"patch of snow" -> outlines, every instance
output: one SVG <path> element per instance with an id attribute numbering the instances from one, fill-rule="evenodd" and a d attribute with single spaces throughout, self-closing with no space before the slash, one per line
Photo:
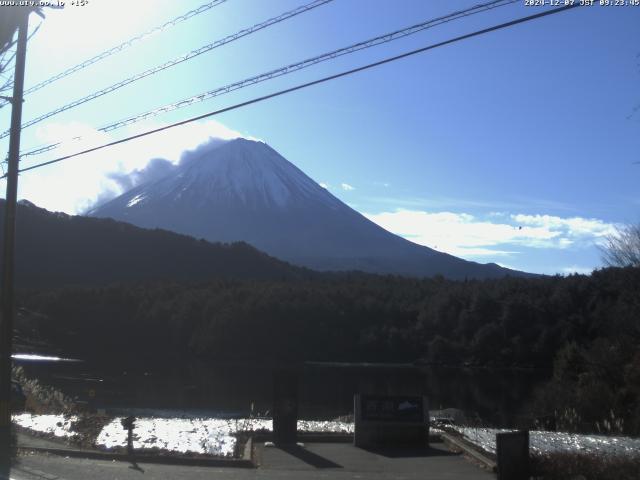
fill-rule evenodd
<path id="1" fill-rule="evenodd" d="M 141 201 L 145 198 L 144 195 L 140 194 L 135 196 L 130 200 L 129 201 L 126 206 L 127 208 L 131 207 L 135 205 Z"/>
<path id="2" fill-rule="evenodd" d="M 230 435 L 232 429 L 228 420 L 215 419 L 145 418 L 137 418 L 135 422 L 133 448 L 138 449 L 148 449 L 157 448 L 184 453 L 195 453 L 222 456 L 232 456 L 236 445 L 236 438 Z M 122 418 L 116 418 L 104 427 L 96 440 L 96 444 L 108 448 L 125 447 L 127 442 L 127 433 L 121 424 Z"/>
<path id="3" fill-rule="evenodd" d="M 352 423 L 337 421 L 320 421 L 298 420 L 297 425 L 297 429 L 299 432 L 320 433 L 331 433 L 354 434 L 354 424 Z"/>
<path id="4" fill-rule="evenodd" d="M 140 417 L 135 420 L 133 449 L 152 449 L 156 448 L 176 452 L 205 454 L 226 457 L 233 455 L 236 444 L 235 434 L 239 432 L 272 431 L 272 420 L 264 418 L 245 418 L 233 419 L 211 418 L 174 418 Z M 77 435 L 72 429 L 73 424 L 79 420 L 78 416 L 48 414 L 38 415 L 25 413 L 12 416 L 13 422 L 22 427 L 37 432 L 53 434 L 57 437 L 69 438 Z M 96 444 L 105 448 L 127 447 L 127 432 L 122 426 L 121 421 L 124 417 L 117 417 L 105 426 L 97 437 Z M 352 434 L 354 430 L 354 423 L 334 421 L 299 420 L 297 426 L 299 432 Z"/>
<path id="5" fill-rule="evenodd" d="M 50 433 L 58 437 L 63 437 L 67 438 L 76 436 L 77 433 L 71 431 L 72 424 L 78 421 L 78 417 L 52 414 L 36 415 L 28 413 L 22 413 L 24 414 L 12 415 L 12 421 L 20 426 L 37 432 Z"/>
<path id="6" fill-rule="evenodd" d="M 236 445 L 236 438 L 232 435 L 244 431 L 272 431 L 272 419 L 247 418 L 233 419 L 207 418 L 157 418 L 147 417 L 135 419 L 133 449 L 148 449 L 157 448 L 184 453 L 195 453 L 222 456 L 232 456 Z M 106 448 L 126 447 L 127 433 L 121 424 L 122 416 L 115 419 L 104 427 L 96 440 L 97 444 Z M 298 420 L 298 432 L 312 432 L 353 433 L 354 428 L 352 423 L 332 421 L 316 421 Z"/>
<path id="7" fill-rule="evenodd" d="M 596 435 L 575 434 L 560 432 L 538 431 L 530 431 L 530 448 L 532 452 L 540 454 L 563 452 L 633 456 L 640 456 L 640 439 L 628 437 Z M 510 432 L 514 430 L 482 428 L 460 427 L 454 427 L 465 439 L 487 451 L 496 454 L 496 433 Z"/>

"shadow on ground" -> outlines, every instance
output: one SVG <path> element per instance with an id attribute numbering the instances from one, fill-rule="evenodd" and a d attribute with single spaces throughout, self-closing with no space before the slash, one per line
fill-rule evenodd
<path id="1" fill-rule="evenodd" d="M 310 451 L 297 445 L 291 445 L 289 446 L 284 446 L 276 447 L 281 450 L 318 469 L 333 468 L 343 468 L 342 466 L 328 459 Z"/>
<path id="2" fill-rule="evenodd" d="M 452 456 L 456 456 L 460 454 L 445 450 L 430 448 L 416 447 L 378 447 L 374 448 L 361 448 L 370 453 L 382 456 L 388 458 L 412 458 L 431 457 Z"/>

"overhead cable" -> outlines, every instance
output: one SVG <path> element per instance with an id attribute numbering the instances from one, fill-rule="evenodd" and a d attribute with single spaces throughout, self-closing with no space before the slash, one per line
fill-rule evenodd
<path id="1" fill-rule="evenodd" d="M 168 21 L 161 25 L 151 29 L 101 53 L 63 71 L 25 90 L 24 95 L 32 93 L 54 82 L 70 75 L 87 67 L 112 55 L 128 48 L 140 41 L 165 30 L 193 17 L 211 9 L 227 1 L 228 0 L 213 0 L 171 20 Z M 5 104 L 0 104 L 0 108 L 4 105 Z"/>
<path id="2" fill-rule="evenodd" d="M 58 114 L 117 90 L 125 86 L 196 57 L 202 54 L 251 34 L 268 27 L 286 20 L 330 2 L 334 0 L 315 0 L 310 3 L 301 6 L 248 28 L 235 33 L 224 38 L 189 52 L 174 59 L 134 75 L 93 93 L 62 106 L 26 122 L 21 125 L 23 129 Z M 0 139 L 9 135 L 9 129 L 0 135 Z"/>
<path id="3" fill-rule="evenodd" d="M 437 18 L 428 20 L 393 32 L 382 35 L 313 57 L 230 84 L 169 104 L 154 109 L 101 127 L 97 131 L 107 132 L 127 126 L 153 117 L 198 103 L 243 88 L 304 69 L 322 62 L 396 40 L 439 25 L 495 8 L 515 3 L 520 0 L 495 0 L 481 4 Z M 24 153 L 23 156 L 37 155 L 57 148 L 62 142 L 43 146 Z M 82 137 L 75 137 L 71 140 L 77 140 Z"/>
<path id="4" fill-rule="evenodd" d="M 171 124 L 97 146 L 21 169 L 20 172 L 25 172 L 67 160 L 76 157 L 130 141 L 220 114 L 306 88 L 360 72 L 447 45 L 495 31 L 565 11 L 582 6 L 578 3 L 545 11 L 490 27 L 417 49 L 349 70 L 345 71 L 259 97 Z M 6 178 L 4 174 L 0 179 Z"/>

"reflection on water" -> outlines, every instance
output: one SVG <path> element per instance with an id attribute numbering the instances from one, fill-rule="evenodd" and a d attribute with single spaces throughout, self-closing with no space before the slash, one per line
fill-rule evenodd
<path id="1" fill-rule="evenodd" d="M 268 416 L 272 407 L 273 370 L 259 365 L 227 365 L 192 362 L 160 370 L 146 365 L 91 365 L 86 362 L 18 362 L 23 366 L 28 377 L 38 378 L 41 382 L 55 386 L 68 395 L 114 415 L 181 417 L 238 417 L 254 415 Z M 544 379 L 543 375 L 535 372 L 503 370 L 499 371 L 383 365 L 346 365 L 306 364 L 299 369 L 299 416 L 305 419 L 330 420 L 353 412 L 353 394 L 358 393 L 401 395 L 427 395 L 431 409 L 454 407 L 463 410 L 472 418 L 479 418 L 494 426 L 513 426 L 515 416 L 531 396 L 534 387 Z"/>
<path id="2" fill-rule="evenodd" d="M 81 360 L 68 358 L 64 358 L 55 356 L 48 356 L 36 354 L 13 354 L 12 357 L 15 360 L 27 361 L 44 362 L 81 362 Z"/>

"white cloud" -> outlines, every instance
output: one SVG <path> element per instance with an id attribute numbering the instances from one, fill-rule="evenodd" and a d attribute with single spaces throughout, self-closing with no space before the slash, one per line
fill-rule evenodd
<path id="1" fill-rule="evenodd" d="M 519 247 L 563 249 L 594 241 L 611 231 L 613 226 L 600 220 L 575 217 L 566 219 L 541 215 L 530 216 L 526 215 L 499 216 L 489 215 L 487 219 L 481 219 L 467 213 L 433 212 L 400 209 L 393 212 L 384 212 L 376 214 L 365 214 L 366 217 L 386 229 L 419 244 L 458 256 L 467 257 L 506 256 L 516 254 Z M 514 223 L 507 223 L 510 219 Z"/>
<path id="2" fill-rule="evenodd" d="M 593 271 L 595 269 L 588 267 L 583 267 L 574 265 L 572 266 L 562 268 L 561 272 L 566 275 L 577 274 L 590 275 Z"/>
<path id="3" fill-rule="evenodd" d="M 225 140 L 242 137 L 256 140 L 231 129 L 216 121 L 210 120 L 174 128 L 67 160 L 20 175 L 19 197 L 27 199 L 44 208 L 73 214 L 81 212 L 98 200 L 122 193 L 122 186 L 108 174 L 125 175 L 136 170 L 143 170 L 153 158 L 163 158 L 177 165 L 183 152 L 191 150 L 215 138 Z M 49 123 L 37 131 L 38 141 L 46 144 L 66 140 L 61 146 L 46 157 L 29 157 L 22 162 L 23 167 L 76 152 L 132 135 L 163 126 L 157 123 L 138 124 L 118 137 L 97 130 L 84 123 Z M 78 140 L 70 140 L 79 136 L 83 137 Z"/>
<path id="4" fill-rule="evenodd" d="M 520 224 L 534 226 L 562 232 L 569 238 L 564 238 L 565 246 L 571 245 L 575 239 L 586 238 L 595 239 L 601 241 L 607 236 L 615 233 L 615 225 L 606 223 L 599 219 L 576 217 L 565 218 L 547 215 L 528 215 L 519 214 L 511 216 L 514 221 Z"/>
<path id="5" fill-rule="evenodd" d="M 346 191 L 352 191 L 356 189 L 351 185 L 347 183 L 341 183 L 341 188 Z"/>
<path id="6" fill-rule="evenodd" d="M 319 184 L 322 188 L 327 189 L 329 189 L 329 184 L 322 182 L 319 183 Z"/>
<path id="7" fill-rule="evenodd" d="M 366 197 L 366 200 L 378 204 L 400 206 L 407 208 L 422 209 L 436 209 L 440 210 L 464 208 L 490 210 L 497 214 L 503 214 L 508 215 L 504 212 L 522 209 L 529 209 L 534 208 L 541 211 L 552 209 L 558 211 L 574 211 L 575 208 L 559 202 L 553 202 L 541 199 L 530 198 L 517 200 L 509 199 L 508 201 L 482 200 L 471 198 L 458 197 L 438 196 L 421 197 L 417 196 L 411 197 L 404 196 L 400 197 L 379 195 Z"/>

